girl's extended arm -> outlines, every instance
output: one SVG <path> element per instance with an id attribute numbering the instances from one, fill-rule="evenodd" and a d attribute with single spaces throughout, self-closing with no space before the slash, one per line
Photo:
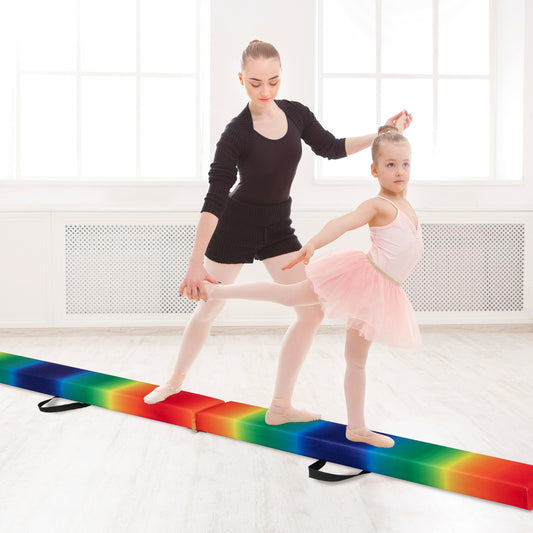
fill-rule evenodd
<path id="1" fill-rule="evenodd" d="M 316 250 L 334 241 L 348 231 L 356 229 L 370 222 L 378 212 L 374 198 L 364 202 L 353 211 L 334 219 L 330 221 L 313 237 L 299 250 L 293 260 L 286 264 L 281 270 L 289 269 L 301 262 L 307 264 Z"/>
<path id="2" fill-rule="evenodd" d="M 179 289 L 179 294 L 184 294 L 184 289 L 191 300 L 207 299 L 203 281 L 208 281 L 215 284 L 217 281 L 209 275 L 203 264 L 204 256 L 207 247 L 215 229 L 218 223 L 218 217 L 207 211 L 201 213 L 197 229 L 193 250 L 190 257 L 188 269 Z"/>

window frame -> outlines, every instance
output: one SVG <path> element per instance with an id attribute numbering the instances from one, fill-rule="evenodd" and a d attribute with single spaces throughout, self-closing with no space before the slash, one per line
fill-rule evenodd
<path id="1" fill-rule="evenodd" d="M 208 151 L 204 146 L 202 140 L 208 132 L 209 110 L 209 99 L 207 93 L 209 89 L 209 44 L 206 39 L 209 34 L 209 2 L 205 0 L 196 0 L 195 73 L 179 73 L 145 72 L 141 71 L 141 0 L 135 0 L 136 21 L 135 36 L 135 57 L 136 67 L 135 72 L 110 72 L 81 71 L 81 16 L 80 1 L 76 0 L 76 71 L 26 70 L 21 69 L 20 46 L 18 38 L 15 47 L 14 83 L 15 88 L 14 136 L 15 141 L 12 176 L 7 181 L 22 181 L 39 182 L 52 181 L 80 183 L 97 183 L 102 182 L 107 184 L 131 182 L 156 184 L 181 183 L 205 181 L 204 175 L 207 163 Z M 71 76 L 76 78 L 76 174 L 69 176 L 44 175 L 40 176 L 26 175 L 22 174 L 22 129 L 21 118 L 22 110 L 21 93 L 22 79 L 23 75 L 46 76 Z M 194 175 L 185 177 L 173 176 L 166 177 L 141 175 L 141 82 L 147 78 L 192 79 L 196 81 L 196 89 L 195 118 L 196 116 Z M 83 77 L 126 77 L 135 79 L 136 116 L 135 175 L 123 176 L 92 176 L 83 174 L 81 155 L 82 151 L 82 109 L 81 88 Z"/>
<path id="2" fill-rule="evenodd" d="M 431 80 L 433 87 L 433 132 L 433 160 L 436 162 L 438 126 L 438 88 L 440 80 L 488 80 L 489 100 L 489 137 L 488 154 L 489 175 L 478 177 L 455 177 L 451 178 L 435 177 L 427 180 L 421 179 L 415 180 L 418 185 L 451 185 L 455 186 L 466 185 L 514 186 L 522 184 L 524 180 L 524 166 L 519 179 L 505 179 L 497 175 L 496 149 L 497 143 L 496 117 L 497 95 L 497 71 L 495 18 L 497 14 L 498 0 L 489 0 L 489 73 L 485 75 L 467 74 L 461 75 L 439 74 L 438 69 L 439 42 L 439 0 L 432 0 L 433 18 L 432 22 L 433 42 L 433 70 L 431 74 L 384 74 L 381 70 L 381 34 L 382 4 L 381 0 L 376 0 L 376 73 L 325 73 L 323 64 L 324 36 L 323 22 L 324 18 L 324 0 L 317 0 L 316 5 L 317 12 L 316 43 L 316 103 L 317 115 L 322 118 L 324 109 L 324 97 L 323 92 L 324 79 L 371 79 L 376 81 L 376 109 L 375 114 L 376 124 L 379 124 L 381 113 L 381 84 L 384 79 L 422 79 Z M 328 184 L 345 184 L 350 180 L 360 182 L 369 176 L 346 176 L 325 175 L 323 169 L 323 160 L 317 159 L 314 182 L 321 185 Z"/>

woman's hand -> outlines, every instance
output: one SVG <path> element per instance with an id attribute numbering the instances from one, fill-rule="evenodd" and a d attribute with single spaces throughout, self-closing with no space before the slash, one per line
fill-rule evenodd
<path id="1" fill-rule="evenodd" d="M 405 110 L 403 110 L 387 120 L 386 125 L 390 125 L 394 126 L 398 128 L 399 133 L 403 133 L 404 130 L 408 128 L 412 120 L 412 115 Z"/>
<path id="2" fill-rule="evenodd" d="M 198 301 L 202 300 L 207 301 L 207 294 L 205 290 L 204 281 L 212 283 L 218 283 L 207 271 L 202 263 L 198 265 L 190 265 L 179 289 L 179 294 L 191 300 Z"/>
<path id="3" fill-rule="evenodd" d="M 298 251 L 293 259 L 288 263 L 282 267 L 282 270 L 290 269 L 299 263 L 303 261 L 304 265 L 308 264 L 315 251 L 315 247 L 310 241 Z"/>
<path id="4" fill-rule="evenodd" d="M 409 115 L 405 112 L 397 119 L 396 124 L 396 129 L 397 127 L 399 134 L 403 134 L 404 130 L 407 128 L 410 123 L 411 119 Z"/>

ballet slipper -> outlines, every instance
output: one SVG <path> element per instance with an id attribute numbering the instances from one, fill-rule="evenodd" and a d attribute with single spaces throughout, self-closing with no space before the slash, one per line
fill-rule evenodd
<path id="1" fill-rule="evenodd" d="M 319 420 L 322 416 L 320 414 L 314 413 L 304 410 L 296 409 L 291 407 L 290 409 L 281 413 L 277 413 L 269 409 L 265 415 L 265 421 L 267 425 L 279 425 L 289 423 L 299 423 Z"/>
<path id="2" fill-rule="evenodd" d="M 204 289 L 207 297 L 207 301 L 210 298 L 217 299 L 216 294 L 214 296 L 213 293 L 218 285 L 222 283 L 219 280 L 216 284 L 208 281 L 204 281 L 203 283 L 204 285 Z"/>
<path id="3" fill-rule="evenodd" d="M 290 405 L 290 400 L 284 399 L 275 399 L 265 414 L 265 421 L 267 425 L 279 425 L 289 423 L 295 423 L 308 422 L 318 420 L 321 418 L 321 414 L 314 413 L 301 409 L 296 409 Z"/>
<path id="4" fill-rule="evenodd" d="M 387 448 L 393 447 L 395 443 L 393 439 L 387 436 L 377 433 L 373 432 L 369 430 L 365 427 L 354 430 L 348 427 L 346 429 L 346 438 L 351 441 L 356 442 L 360 442 L 368 444 L 372 446 L 378 447 Z"/>
<path id="5" fill-rule="evenodd" d="M 167 383 L 156 388 L 154 390 L 144 397 L 144 402 L 147 404 L 155 404 L 163 401 L 170 396 L 179 393 L 181 389 L 181 386 L 177 386 L 177 387 Z"/>
<path id="6" fill-rule="evenodd" d="M 154 390 L 144 397 L 144 402 L 147 404 L 155 404 L 163 401 L 170 396 L 179 393 L 181 389 L 182 383 L 186 375 L 176 373 L 172 375 L 171 379 L 162 385 L 155 388 Z"/>

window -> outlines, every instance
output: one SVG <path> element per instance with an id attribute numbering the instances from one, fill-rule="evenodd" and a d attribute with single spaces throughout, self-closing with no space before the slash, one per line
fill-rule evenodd
<path id="1" fill-rule="evenodd" d="M 208 64 L 201 56 L 206 53 L 205 38 L 199 20 L 209 20 L 205 14 L 207 2 L 186 0 L 21 0 L 18 4 L 18 43 L 14 65 L 13 99 L 1 94 L 4 108 L 11 102 L 11 160 L 0 164 L 0 172 L 9 178 L 144 179 L 194 179 L 200 176 L 204 149 L 200 142 L 206 111 L 202 97 L 206 79 L 199 65 Z"/>
<path id="2" fill-rule="evenodd" d="M 339 135 L 364 134 L 366 125 L 379 125 L 404 107 L 414 115 L 414 122 L 407 134 L 417 152 L 413 162 L 413 180 L 522 180 L 524 21 L 524 0 L 406 0 L 400 3 L 393 0 L 318 0 L 318 58 L 318 108 L 324 125 Z M 340 161 L 319 163 L 319 180 L 369 175 L 368 154 Z"/>

